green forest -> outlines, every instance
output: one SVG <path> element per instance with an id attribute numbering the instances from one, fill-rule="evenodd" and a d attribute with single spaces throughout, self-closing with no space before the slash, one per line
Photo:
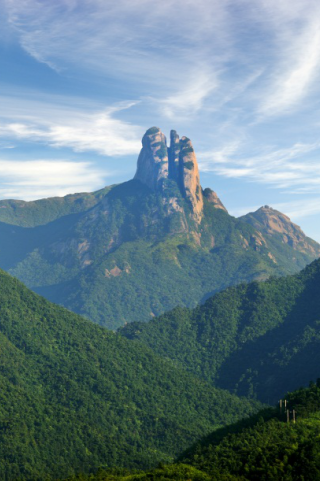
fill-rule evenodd
<path id="1" fill-rule="evenodd" d="M 311 383 L 309 387 L 284 395 L 282 409 L 278 406 L 274 408 L 265 408 L 249 418 L 215 431 L 195 444 L 179 457 L 173 465 L 160 465 L 157 469 L 146 471 L 133 471 L 116 469 L 108 470 L 101 468 L 89 475 L 79 475 L 69 478 L 68 481 L 117 481 L 152 480 L 233 481 L 274 481 L 283 480 L 290 481 L 303 480 L 308 481 L 320 479 L 320 380 L 315 383 Z M 293 409 L 295 413 L 295 423 L 293 419 Z M 283 407 L 286 399 L 286 409 Z M 289 423 L 287 416 L 289 410 Z"/>
<path id="2" fill-rule="evenodd" d="M 320 276 L 320 261 L 315 261 L 296 275 L 279 278 L 272 278 L 264 282 L 255 282 L 232 287 L 210 298 L 203 304 L 194 309 L 178 308 L 146 323 L 131 323 L 118 330 L 121 335 L 138 341 L 152 348 L 154 352 L 171 361 L 172 365 L 181 367 L 216 386 L 222 387 L 238 394 L 273 404 L 283 392 L 308 384 L 308 380 L 317 378 L 320 361 L 320 298 L 319 294 Z"/>
<path id="3" fill-rule="evenodd" d="M 170 462 L 197 439 L 213 430 L 257 411 L 260 405 L 238 397 L 210 385 L 178 368 L 153 353 L 149 348 L 126 339 L 94 324 L 61 307 L 54 305 L 30 291 L 17 280 L 0 271 L 0 479 L 9 480 L 21 479 L 28 480 L 54 479 L 80 472 L 85 472 L 100 465 L 133 468 L 155 467 L 159 462 Z"/>

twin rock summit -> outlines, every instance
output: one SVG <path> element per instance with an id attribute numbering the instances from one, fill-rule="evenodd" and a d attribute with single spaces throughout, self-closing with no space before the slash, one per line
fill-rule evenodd
<path id="1" fill-rule="evenodd" d="M 201 190 L 200 179 L 198 165 L 195 153 L 190 139 L 183 136 L 180 140 L 176 130 L 170 131 L 170 146 L 167 148 L 167 141 L 165 136 L 158 127 L 152 127 L 146 131 L 141 142 L 143 146 L 138 159 L 137 171 L 134 178 L 145 184 L 151 189 L 156 192 L 161 192 L 165 191 L 169 180 L 176 182 L 183 197 L 190 202 L 193 218 L 198 223 L 201 221 L 203 213 L 203 195 L 218 208 L 226 210 L 216 194 L 210 189 Z"/>

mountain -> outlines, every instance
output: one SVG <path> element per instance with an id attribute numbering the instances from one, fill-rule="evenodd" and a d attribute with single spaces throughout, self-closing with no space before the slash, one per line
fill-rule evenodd
<path id="1" fill-rule="evenodd" d="M 273 240 L 277 240 L 286 245 L 290 245 L 295 250 L 315 257 L 319 257 L 319 244 L 306 236 L 303 232 L 300 227 L 295 224 L 284 214 L 268 206 L 263 206 L 255 212 L 238 218 L 241 220 L 252 225 L 256 229 L 261 232 L 271 245 Z"/>
<path id="2" fill-rule="evenodd" d="M 285 480 L 289 481 L 306 480 L 318 481 L 320 477 L 320 459 L 319 455 L 320 445 L 319 439 L 320 433 L 320 394 L 319 381 L 308 389 L 301 389 L 285 396 L 289 413 L 289 422 L 287 422 L 287 413 L 284 407 L 284 398 L 282 407 L 264 409 L 249 418 L 227 427 L 215 431 L 195 444 L 182 454 L 176 463 L 171 465 L 162 465 L 157 468 L 146 472 L 115 469 L 101 469 L 87 477 L 82 475 L 71 477 L 67 481 L 136 481 L 145 479 L 164 481 L 168 480 L 183 481 L 254 481 Z M 293 411 L 295 411 L 295 423 L 293 419 Z"/>
<path id="3" fill-rule="evenodd" d="M 216 428 L 257 410 L 259 405 L 208 385 L 158 357 L 149 349 L 95 325 L 31 292 L 17 280 L 0 270 L 0 480 L 40 480 L 64 477 L 99 466 L 152 467 L 160 461 L 169 461 L 197 439 Z"/>
<path id="4" fill-rule="evenodd" d="M 154 352 L 172 361 L 175 366 L 183 367 L 194 374 L 220 387 L 242 395 L 253 397 L 268 403 L 276 401 L 282 393 L 306 385 L 310 379 L 314 379 L 319 376 L 320 355 L 320 260 L 316 260 L 298 274 L 281 278 L 272 278 L 264 282 L 254 282 L 230 288 L 212 297 L 195 309 L 178 308 L 146 323 L 133 323 L 120 329 L 120 334 L 130 339 L 135 339 L 152 348 Z"/>
<path id="5" fill-rule="evenodd" d="M 127 322 L 147 320 L 177 306 L 194 307 L 211 295 L 231 285 L 295 272 L 320 255 L 320 245 L 304 237 L 303 243 L 286 241 L 283 236 L 270 233 L 261 222 L 258 227 L 253 226 L 249 218 L 236 219 L 229 215 L 216 193 L 209 189 L 201 189 L 197 160 L 191 141 L 185 137 L 179 138 L 175 131 L 171 131 L 169 148 L 163 133 L 156 127 L 151 127 L 144 136 L 134 179 L 92 194 L 82 194 L 27 203 L 16 201 L 0 201 L 0 267 L 10 272 L 39 294 L 104 326 L 115 329 Z M 287 230 L 292 225 L 288 219 Z"/>

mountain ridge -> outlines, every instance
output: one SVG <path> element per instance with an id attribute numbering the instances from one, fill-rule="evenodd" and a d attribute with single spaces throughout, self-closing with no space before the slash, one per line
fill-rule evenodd
<path id="1" fill-rule="evenodd" d="M 171 145 L 167 147 L 165 136 L 158 127 L 152 127 L 144 136 L 135 179 L 94 193 L 24 204 L 20 207 L 12 201 L 8 211 L 8 201 L 0 201 L 0 266 L 21 280 L 29 287 L 47 298 L 112 329 L 131 321 L 147 320 L 178 305 L 193 307 L 214 293 L 238 283 L 296 272 L 320 254 L 320 246 L 315 242 L 301 237 L 300 243 L 285 242 L 281 234 L 271 235 L 260 222 L 258 230 L 246 219 L 236 219 L 230 216 L 216 193 L 210 189 L 201 189 L 196 156 L 190 140 L 170 131 Z M 311 248 L 305 248 L 309 241 Z"/>

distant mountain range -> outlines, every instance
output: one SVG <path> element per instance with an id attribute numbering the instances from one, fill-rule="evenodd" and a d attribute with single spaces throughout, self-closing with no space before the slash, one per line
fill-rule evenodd
<path id="1" fill-rule="evenodd" d="M 0 266 L 21 280 L 29 287 L 47 298 L 112 329 L 133 321 L 145 321 L 176 306 L 194 307 L 211 295 L 231 285 L 296 272 L 320 255 L 320 245 L 310 239 L 284 215 L 266 206 L 253 213 L 238 219 L 230 216 L 215 192 L 201 188 L 197 162 L 191 141 L 185 137 L 179 138 L 175 131 L 171 131 L 169 148 L 163 134 L 156 126 L 144 134 L 136 175 L 133 180 L 90 194 L 78 194 L 30 202 L 8 200 L 0 202 Z"/>

